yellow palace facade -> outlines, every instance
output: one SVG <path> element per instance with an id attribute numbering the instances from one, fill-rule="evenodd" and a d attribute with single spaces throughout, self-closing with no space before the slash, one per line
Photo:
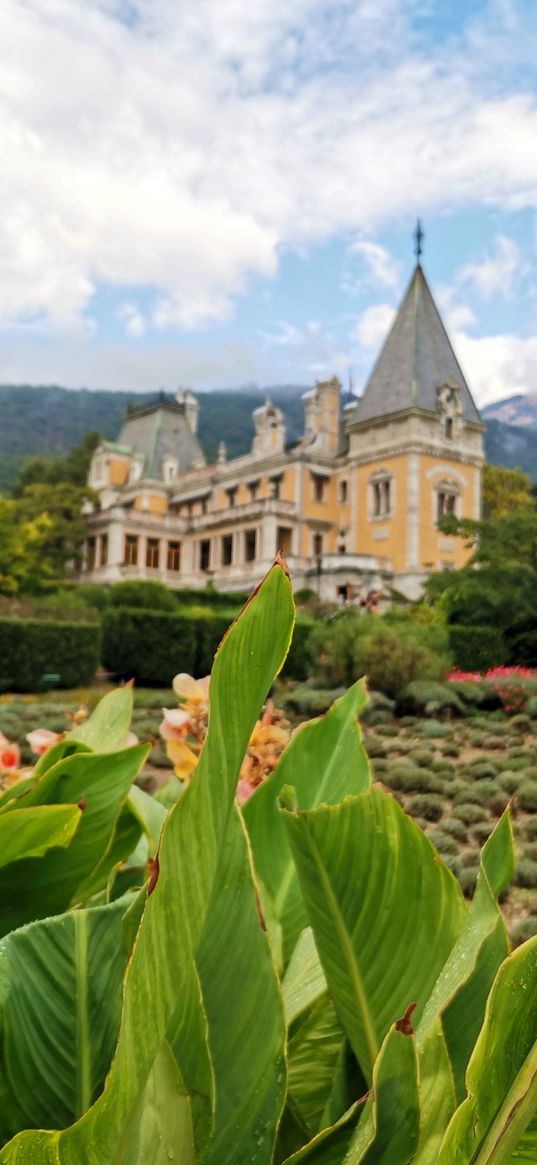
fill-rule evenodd
<path id="1" fill-rule="evenodd" d="M 218 590 L 246 590 L 261 579 L 280 548 L 287 558 L 295 587 L 310 587 L 329 600 L 364 598 L 371 591 L 393 588 L 411 598 L 418 598 L 424 579 L 435 570 L 462 566 L 466 558 L 463 545 L 437 528 L 444 514 L 475 518 L 480 516 L 484 427 L 444 327 L 419 261 L 396 317 L 361 397 L 343 405 L 338 379 L 319 382 L 304 396 L 304 434 L 289 446 L 282 412 L 268 401 L 253 413 L 254 437 L 249 453 L 229 460 L 222 441 L 216 463 L 207 466 L 197 436 L 199 402 L 189 391 L 178 393 L 174 404 L 162 400 L 129 416 L 116 442 L 102 442 L 94 452 L 88 481 L 100 500 L 88 513 L 83 581 L 111 583 L 126 578 L 160 579 L 172 587 L 204 588 L 210 580 Z"/>

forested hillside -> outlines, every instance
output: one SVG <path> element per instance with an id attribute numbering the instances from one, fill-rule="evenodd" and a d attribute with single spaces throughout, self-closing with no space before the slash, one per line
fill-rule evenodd
<path id="1" fill-rule="evenodd" d="M 9 491 L 14 485 L 19 469 L 27 457 L 36 453 L 61 454 L 78 444 L 87 432 L 96 430 L 109 439 L 116 437 L 129 407 L 138 407 L 155 397 L 109 390 L 69 390 L 55 386 L 36 387 L 0 385 L 0 491 Z M 208 460 L 215 458 L 219 441 L 224 438 L 231 458 L 249 449 L 253 433 L 252 412 L 268 394 L 285 413 L 289 440 L 295 440 L 303 430 L 303 410 L 300 397 L 306 386 L 278 386 L 280 387 L 217 390 L 200 393 L 200 439 Z M 491 463 L 511 467 L 520 466 L 537 481 L 537 428 L 508 424 L 491 418 L 486 436 L 487 457 Z"/>

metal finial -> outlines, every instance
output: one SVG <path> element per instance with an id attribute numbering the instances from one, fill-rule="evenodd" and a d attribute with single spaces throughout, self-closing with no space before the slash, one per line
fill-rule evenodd
<path id="1" fill-rule="evenodd" d="M 422 255 L 424 234 L 421 224 L 421 222 L 418 218 L 414 234 L 415 246 L 414 248 L 418 264 Z"/>

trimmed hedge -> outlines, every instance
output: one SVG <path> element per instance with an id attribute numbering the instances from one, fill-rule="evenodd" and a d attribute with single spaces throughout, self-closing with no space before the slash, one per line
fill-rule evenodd
<path id="1" fill-rule="evenodd" d="M 131 679 L 151 685 L 168 686 L 176 674 L 183 672 L 196 675 L 196 663 L 197 647 L 194 622 L 191 617 L 176 613 L 119 607 L 108 610 L 103 617 L 103 637 L 102 660 L 104 667 L 118 678 Z"/>
<path id="2" fill-rule="evenodd" d="M 103 641 L 102 662 L 105 668 L 118 678 L 131 679 L 150 685 L 167 686 L 178 672 L 186 672 L 199 678 L 210 673 L 215 653 L 234 616 L 234 612 L 214 611 L 186 607 L 172 612 L 117 606 L 109 609 L 103 616 Z M 296 623 L 295 632 L 283 674 L 298 680 L 306 678 L 310 671 L 308 646 L 310 627 L 309 621 Z"/>
<path id="3" fill-rule="evenodd" d="M 485 672 L 490 668 L 505 663 L 507 658 L 507 650 L 501 630 L 494 626 L 476 626 L 450 625 L 448 629 L 449 635 L 449 643 L 455 662 L 455 666 L 464 671 L 474 671 Z"/>
<path id="4" fill-rule="evenodd" d="M 99 624 L 0 618 L 0 691 L 31 692 L 44 688 L 43 677 L 47 674 L 55 674 L 59 676 L 58 686 L 64 688 L 86 686 L 93 681 L 99 663 L 101 639 Z"/>
<path id="5" fill-rule="evenodd" d="M 133 579 L 119 582 L 114 585 L 110 593 L 110 605 L 114 608 L 141 608 L 155 612 L 175 612 L 177 605 L 175 595 L 165 584 L 157 580 L 139 580 Z"/>

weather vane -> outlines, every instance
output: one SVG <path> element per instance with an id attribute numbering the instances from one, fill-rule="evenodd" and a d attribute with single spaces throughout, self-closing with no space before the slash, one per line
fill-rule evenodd
<path id="1" fill-rule="evenodd" d="M 418 218 L 414 234 L 415 246 L 415 252 L 418 263 L 422 254 L 424 234 L 421 224 L 421 222 Z"/>

